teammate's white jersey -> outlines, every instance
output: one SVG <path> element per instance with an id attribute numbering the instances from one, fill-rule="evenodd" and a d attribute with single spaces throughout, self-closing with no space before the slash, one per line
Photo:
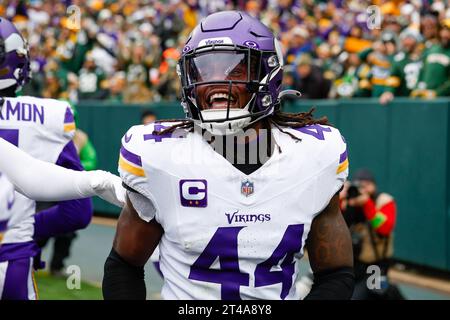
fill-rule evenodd
<path id="1" fill-rule="evenodd" d="M 132 201 L 142 219 L 148 221 L 154 218 L 165 229 L 160 244 L 160 267 L 165 279 L 162 294 L 163 299 L 298 299 L 299 295 L 293 284 L 297 276 L 299 259 L 303 256 L 303 249 L 314 217 L 326 207 L 331 199 L 341 188 L 348 174 L 348 161 L 345 141 L 337 129 L 328 126 L 314 125 L 299 129 L 283 128 L 302 140 L 297 140 L 275 128 L 271 128 L 277 147 L 268 161 L 256 171 L 249 175 L 242 173 L 223 157 L 214 151 L 198 132 L 188 133 L 179 138 L 152 135 L 154 129 L 162 128 L 160 124 L 144 126 L 134 126 L 124 135 L 119 161 L 119 170 L 124 183 L 152 201 L 153 209 L 145 209 L 136 201 Z"/>
<path id="2" fill-rule="evenodd" d="M 45 99 L 26 96 L 14 98 L 3 98 L 3 103 L 0 112 L 0 137 L 17 146 L 35 158 L 52 163 L 56 163 L 67 144 L 72 140 L 75 130 L 74 118 L 70 106 L 67 102 L 50 99 Z M 8 225 L 8 229 L 4 235 L 3 243 L 31 242 L 34 231 L 34 215 L 36 207 L 36 203 L 15 191 L 14 204 L 11 209 L 11 215 Z M 43 189 L 46 181 L 41 181 Z"/>
<path id="3" fill-rule="evenodd" d="M 12 213 L 12 208 L 15 200 L 14 187 L 8 180 L 4 174 L 0 173 L 0 234 L 4 232 L 6 229 Z M 1 238 L 0 241 L 1 243 Z"/>

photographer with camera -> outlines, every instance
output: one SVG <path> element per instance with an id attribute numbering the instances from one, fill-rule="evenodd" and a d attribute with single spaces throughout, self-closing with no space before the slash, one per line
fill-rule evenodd
<path id="1" fill-rule="evenodd" d="M 340 195 L 341 203 L 341 209 L 352 236 L 354 257 L 354 266 L 356 283 L 352 299 L 358 300 L 403 299 L 401 294 L 396 287 L 388 283 L 387 279 L 387 275 L 390 259 L 393 253 L 393 231 L 395 226 L 396 216 L 396 204 L 394 199 L 390 194 L 378 192 L 374 176 L 368 169 L 360 169 L 355 173 L 352 181 L 346 183 Z M 369 265 L 376 265 L 380 268 L 381 274 L 381 284 L 380 288 L 370 289 L 367 284 L 367 279 L 371 274 L 366 273 Z"/>

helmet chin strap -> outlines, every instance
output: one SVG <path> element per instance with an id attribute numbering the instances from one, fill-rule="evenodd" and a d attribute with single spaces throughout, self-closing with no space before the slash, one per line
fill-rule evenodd
<path id="1" fill-rule="evenodd" d="M 211 122 L 202 122 L 202 120 L 194 120 L 195 124 L 211 133 L 213 135 L 230 135 L 235 134 L 242 130 L 246 127 L 251 123 L 251 114 L 249 111 L 250 105 L 255 98 L 256 100 L 256 95 L 254 94 L 243 109 L 229 109 L 229 118 L 240 117 L 243 118 L 217 122 L 213 120 L 227 119 L 227 109 L 209 109 L 200 111 L 202 116 L 203 120 Z"/>
<path id="2" fill-rule="evenodd" d="M 234 117 L 247 116 L 240 119 L 231 120 L 220 122 L 203 122 L 200 120 L 195 120 L 196 124 L 202 128 L 206 129 L 208 131 L 213 135 L 227 135 L 236 134 L 244 128 L 250 123 L 251 119 L 251 113 L 245 108 L 243 109 L 230 109 L 229 113 L 229 117 Z M 204 120 L 224 119 L 227 115 L 227 109 L 210 109 L 201 111 L 202 116 Z"/>

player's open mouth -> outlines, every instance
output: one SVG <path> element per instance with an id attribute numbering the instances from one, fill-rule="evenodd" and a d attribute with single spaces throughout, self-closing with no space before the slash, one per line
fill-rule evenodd
<path id="1" fill-rule="evenodd" d="M 206 100 L 208 109 L 226 109 L 228 105 L 228 101 L 230 101 L 230 108 L 237 108 L 238 104 L 237 100 L 233 94 L 229 95 L 228 92 L 219 92 L 215 91 L 217 92 L 212 92 L 208 95 Z"/>

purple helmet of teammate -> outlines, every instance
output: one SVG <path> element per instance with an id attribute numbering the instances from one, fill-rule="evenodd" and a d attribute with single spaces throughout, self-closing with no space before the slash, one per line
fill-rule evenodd
<path id="1" fill-rule="evenodd" d="M 198 125 L 214 134 L 232 134 L 272 114 L 279 105 L 279 94 L 281 89 L 283 60 L 279 42 L 270 30 L 261 22 L 245 13 L 236 11 L 225 11 L 212 14 L 205 18 L 192 32 L 184 47 L 178 66 L 178 72 L 180 76 L 182 85 L 182 104 L 188 117 Z"/>
<path id="2" fill-rule="evenodd" d="M 14 86 L 19 89 L 27 82 L 29 81 L 31 74 L 28 48 L 27 43 L 13 24 L 13 23 L 4 18 L 0 17 L 0 90 L 2 90 Z"/>

